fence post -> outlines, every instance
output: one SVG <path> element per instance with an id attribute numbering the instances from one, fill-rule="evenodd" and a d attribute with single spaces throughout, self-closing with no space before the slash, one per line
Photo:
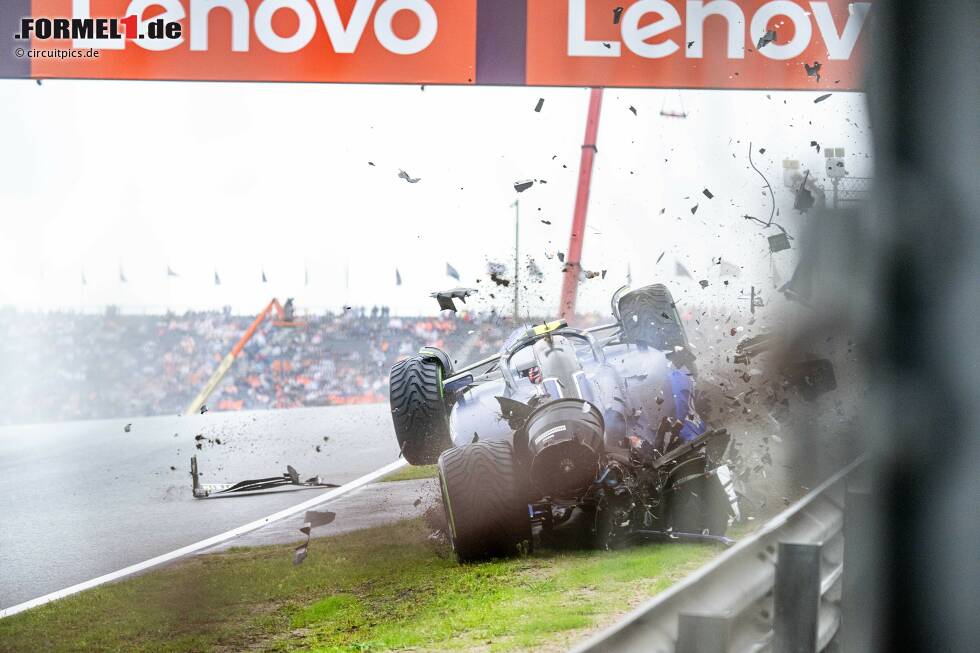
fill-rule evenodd
<path id="1" fill-rule="evenodd" d="M 871 495 L 866 491 L 847 486 L 845 498 L 843 531 L 844 545 L 841 604 L 841 644 L 845 653 L 857 653 L 873 650 L 872 624 L 867 621 L 876 615 L 870 603 L 874 600 L 871 575 L 874 517 Z"/>
<path id="2" fill-rule="evenodd" d="M 779 542 L 774 589 L 774 653 L 815 653 L 817 640 L 820 593 L 820 572 L 821 546 L 817 544 L 807 544 Z"/>
<path id="3" fill-rule="evenodd" d="M 681 613 L 678 618 L 678 637 L 676 649 L 676 653 L 727 653 L 731 623 L 731 618 L 723 615 Z"/>

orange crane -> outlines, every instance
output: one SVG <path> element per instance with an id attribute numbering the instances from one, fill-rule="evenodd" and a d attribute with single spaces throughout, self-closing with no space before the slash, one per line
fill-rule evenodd
<path id="1" fill-rule="evenodd" d="M 575 314 L 578 284 L 580 279 L 581 257 L 583 249 L 589 197 L 594 159 L 597 152 L 596 142 L 600 117 L 603 88 L 592 88 L 590 96 L 584 142 L 582 146 L 578 185 L 568 252 L 566 257 L 560 303 L 560 318 L 571 321 Z"/>

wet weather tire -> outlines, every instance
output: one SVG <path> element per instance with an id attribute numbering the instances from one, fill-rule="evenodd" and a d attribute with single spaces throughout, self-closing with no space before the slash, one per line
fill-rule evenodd
<path id="1" fill-rule="evenodd" d="M 624 342 L 643 345 L 666 352 L 668 357 L 678 369 L 685 366 L 693 374 L 698 374 L 694 356 L 687 339 L 685 329 L 668 288 L 661 284 L 653 284 L 630 292 L 621 297 L 618 304 L 622 330 L 622 337 Z"/>
<path id="2" fill-rule="evenodd" d="M 624 340 L 631 343 L 642 344 L 663 351 L 673 351 L 675 346 L 687 347 L 687 340 L 682 322 L 669 289 L 661 284 L 653 284 L 627 293 L 619 299 L 619 308 Z"/>
<path id="3" fill-rule="evenodd" d="M 522 549 L 529 550 L 531 545 L 531 527 L 522 471 L 519 467 L 510 441 L 489 441 L 469 444 L 444 451 L 438 462 L 439 476 L 451 543 L 460 563 L 517 555 Z"/>
<path id="4" fill-rule="evenodd" d="M 393 366 L 390 376 L 390 403 L 395 433 L 402 454 L 411 465 L 435 464 L 441 452 L 452 446 L 448 416 L 449 409 L 442 392 L 442 368 L 439 362 L 415 356 L 400 361 Z"/>

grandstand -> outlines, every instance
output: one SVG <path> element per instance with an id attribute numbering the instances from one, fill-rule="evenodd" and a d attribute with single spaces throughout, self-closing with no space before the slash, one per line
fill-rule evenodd
<path id="1" fill-rule="evenodd" d="M 176 414 L 184 410 L 255 318 L 216 311 L 158 315 L 124 315 L 112 310 L 97 315 L 62 312 L 28 313 L 4 310 L 0 312 L 0 389 L 5 405 L 0 424 Z M 495 350 L 511 327 L 509 321 L 466 313 L 448 317 L 393 317 L 383 307 L 304 316 L 291 326 L 265 320 L 207 402 L 210 410 L 262 409 L 378 402 L 386 400 L 388 371 L 395 361 L 425 345 L 442 347 L 463 361 Z"/>

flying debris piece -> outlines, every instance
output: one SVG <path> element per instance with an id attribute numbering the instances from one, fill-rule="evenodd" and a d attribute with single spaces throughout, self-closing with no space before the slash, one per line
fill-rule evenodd
<path id="1" fill-rule="evenodd" d="M 215 269 L 214 276 L 214 284 L 217 285 L 221 285 L 221 281 L 218 273 Z"/>
<path id="2" fill-rule="evenodd" d="M 541 282 L 544 276 L 543 272 L 533 258 L 529 258 L 528 263 L 526 267 L 529 278 L 533 281 L 537 282 Z"/>
<path id="3" fill-rule="evenodd" d="M 690 49 L 693 45 L 695 42 L 696 41 L 691 41 L 687 43 L 687 48 Z"/>
<path id="4" fill-rule="evenodd" d="M 449 310 L 454 312 L 457 310 L 453 300 L 458 299 L 466 304 L 466 297 L 479 292 L 475 289 L 458 287 L 451 290 L 443 291 L 430 294 L 431 297 L 436 298 L 439 304 L 440 310 Z"/>
<path id="5" fill-rule="evenodd" d="M 663 251 L 659 256 L 656 262 L 658 265 L 663 258 L 665 254 L 665 251 Z"/>
<path id="6" fill-rule="evenodd" d="M 551 221 L 543 219 L 541 219 L 540 222 L 547 225 L 551 225 L 552 223 Z"/>
<path id="7" fill-rule="evenodd" d="M 506 267 L 504 264 L 494 261 L 487 261 L 487 273 L 491 275 L 495 275 L 500 276 L 504 275 L 506 271 Z"/>
<path id="8" fill-rule="evenodd" d="M 396 271 L 396 286 L 401 286 L 402 284 L 402 278 L 400 274 L 400 271 L 396 268 L 395 273 Z"/>
<path id="9" fill-rule="evenodd" d="M 714 195 L 711 193 L 709 189 L 705 188 L 702 193 L 709 199 L 713 199 Z"/>
<path id="10" fill-rule="evenodd" d="M 675 261 L 675 275 L 689 278 L 693 278 L 692 277 L 687 269 L 679 261 Z"/>
<path id="11" fill-rule="evenodd" d="M 804 213 L 814 206 L 815 200 L 811 191 L 806 188 L 809 174 L 809 171 L 807 171 L 801 184 L 797 192 L 793 208 Z"/>
<path id="12" fill-rule="evenodd" d="M 592 279 L 600 276 L 602 273 L 598 271 L 583 270 L 582 269 L 582 273 L 585 279 Z"/>
<path id="13" fill-rule="evenodd" d="M 831 97 L 832 94 L 826 94 L 820 96 L 814 100 L 814 103 L 820 103 Z"/>
<path id="14" fill-rule="evenodd" d="M 167 269 L 167 276 L 170 277 L 177 277 L 179 276 L 176 272 L 172 270 L 172 269 L 168 264 Z"/>
<path id="15" fill-rule="evenodd" d="M 132 425 L 133 424 L 129 423 L 124 426 L 124 432 L 126 433 L 130 433 L 132 429 Z"/>
<path id="16" fill-rule="evenodd" d="M 812 67 L 804 62 L 803 66 L 804 65 L 807 75 L 811 77 L 815 77 L 817 82 L 820 82 L 821 77 L 820 75 L 820 71 L 823 65 L 815 60 Z"/>
<path id="17" fill-rule="evenodd" d="M 398 177 L 405 180 L 409 183 L 413 184 L 417 183 L 422 179 L 419 177 L 414 177 L 416 178 L 411 177 L 408 173 L 403 170 L 399 170 Z"/>
<path id="18" fill-rule="evenodd" d="M 720 276 L 727 276 L 738 277 L 741 271 L 739 266 L 719 258 Z"/>
<path id="19" fill-rule="evenodd" d="M 691 211 L 692 215 L 696 213 L 699 207 L 699 204 L 696 204 L 695 206 L 691 208 Z"/>
<path id="20" fill-rule="evenodd" d="M 413 502 L 413 506 L 415 507 L 418 507 L 422 502 L 420 498 L 418 498 Z"/>
<path id="21" fill-rule="evenodd" d="M 514 183 L 514 187 L 515 191 L 519 193 L 523 192 L 531 187 L 535 183 L 533 179 L 529 180 L 518 181 Z"/>
<path id="22" fill-rule="evenodd" d="M 706 288 L 710 285 L 708 280 L 700 280 L 699 283 L 702 288 Z"/>
<path id="23" fill-rule="evenodd" d="M 815 148 L 817 153 L 819 154 L 821 150 L 821 147 L 818 142 L 814 141 L 811 141 L 810 146 Z"/>
<path id="24" fill-rule="evenodd" d="M 200 408 L 200 414 L 203 414 L 207 412 L 208 410 L 207 406 L 203 404 L 202 405 Z"/>
<path id="25" fill-rule="evenodd" d="M 760 148 L 759 150 L 759 154 L 762 155 L 764 155 L 766 151 L 766 148 Z"/>
<path id="26" fill-rule="evenodd" d="M 296 547 L 294 551 L 293 562 L 294 566 L 302 563 L 306 559 L 308 552 L 308 541 Z"/>
<path id="27" fill-rule="evenodd" d="M 376 167 L 375 166 L 374 162 L 370 161 L 368 161 L 368 165 L 374 167 Z"/>
<path id="28" fill-rule="evenodd" d="M 625 8 L 619 6 L 613 9 L 613 24 L 619 24 L 623 13 Z"/>
<path id="29" fill-rule="evenodd" d="M 634 115 L 638 115 L 637 110 L 634 106 L 630 106 L 629 109 Z"/>
<path id="30" fill-rule="evenodd" d="M 247 494 L 265 493 L 279 491 L 293 491 L 329 487 L 336 488 L 340 485 L 322 482 L 319 476 L 302 481 L 294 468 L 287 466 L 287 471 L 281 476 L 247 480 L 232 484 L 201 484 L 196 456 L 192 456 L 191 461 L 192 488 L 194 497 L 200 499 Z"/>
<path id="31" fill-rule="evenodd" d="M 559 261 L 560 262 L 564 263 L 565 259 L 565 254 L 562 252 L 557 252 L 556 254 Z"/>
<path id="32" fill-rule="evenodd" d="M 498 286 L 506 287 L 510 287 L 511 281 L 503 277 L 497 272 L 491 272 L 490 275 L 491 280 Z"/>
<path id="33" fill-rule="evenodd" d="M 447 262 L 446 265 L 446 275 L 452 277 L 458 281 L 460 280 L 460 276 L 458 272 L 451 264 Z"/>
<path id="34" fill-rule="evenodd" d="M 783 251 L 791 248 L 788 236 L 784 233 L 781 233 L 768 237 L 770 252 L 773 253 Z"/>
<path id="35" fill-rule="evenodd" d="M 261 279 L 262 283 L 267 283 L 267 277 L 263 269 L 261 272 Z"/>
<path id="36" fill-rule="evenodd" d="M 322 526 L 328 525 L 334 521 L 336 517 L 335 513 L 328 511 L 314 511 L 310 510 L 305 513 L 304 522 L 310 525 L 310 528 L 316 528 Z"/>
<path id="37" fill-rule="evenodd" d="M 537 112 L 541 112 L 542 108 L 543 108 L 544 100 L 543 98 L 539 98 L 535 107 L 534 111 Z"/>
<path id="38" fill-rule="evenodd" d="M 760 38 L 757 44 L 757 49 L 761 49 L 767 44 L 775 42 L 777 38 L 777 34 L 775 30 L 767 30 L 765 34 Z"/>

